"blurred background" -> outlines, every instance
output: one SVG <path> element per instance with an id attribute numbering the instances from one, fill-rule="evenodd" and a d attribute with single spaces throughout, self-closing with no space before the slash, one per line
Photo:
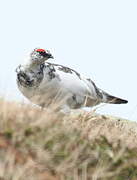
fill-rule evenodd
<path id="1" fill-rule="evenodd" d="M 116 96 L 129 100 L 128 105 L 106 105 L 100 106 L 97 110 L 98 113 L 107 114 L 118 116 L 132 120 L 137 120 L 137 85 L 136 81 L 137 75 L 137 0 L 99 0 L 95 1 L 91 0 L 56 0 L 58 1 L 52 0 L 25 0 L 21 1 L 17 0 L 5 0 L 0 2 L 0 63 L 0 96 L 4 96 L 8 99 L 15 100 L 23 102 L 25 99 L 18 90 L 16 84 L 16 76 L 15 69 L 23 60 L 28 53 L 37 47 L 48 49 L 51 51 L 55 58 L 52 62 L 66 65 L 74 69 L 95 81 L 97 86 Z"/>

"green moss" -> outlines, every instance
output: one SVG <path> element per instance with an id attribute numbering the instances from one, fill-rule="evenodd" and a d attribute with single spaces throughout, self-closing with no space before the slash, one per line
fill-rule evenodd
<path id="1" fill-rule="evenodd" d="M 8 130 L 4 132 L 4 134 L 6 138 L 11 139 L 13 135 L 13 130 Z"/>
<path id="2" fill-rule="evenodd" d="M 34 133 L 32 128 L 29 128 L 25 130 L 24 135 L 25 136 L 29 136 L 33 134 Z"/>
<path id="3" fill-rule="evenodd" d="M 54 140 L 48 140 L 44 145 L 43 149 L 44 148 L 46 150 L 52 150 L 52 148 L 54 144 Z"/>

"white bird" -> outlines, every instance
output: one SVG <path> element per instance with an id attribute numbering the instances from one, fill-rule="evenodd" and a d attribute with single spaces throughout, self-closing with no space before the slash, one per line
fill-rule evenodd
<path id="1" fill-rule="evenodd" d="M 98 88 L 95 84 L 90 78 L 86 78 L 71 68 L 60 65 L 47 62 L 48 58 L 53 58 L 52 54 L 47 50 L 35 48 L 32 52 L 27 59 L 26 63 L 18 66 L 16 70 L 17 74 L 17 81 L 18 87 L 22 94 L 26 97 L 32 102 L 42 107 L 48 107 L 56 103 L 58 107 L 58 109 L 68 113 L 72 109 L 77 109 L 83 107 L 91 107 L 101 103 L 124 104 L 128 102 L 128 101 L 111 95 L 102 90 Z"/>

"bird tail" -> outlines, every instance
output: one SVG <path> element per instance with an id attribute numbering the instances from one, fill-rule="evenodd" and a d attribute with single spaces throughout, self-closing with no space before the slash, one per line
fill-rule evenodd
<path id="1" fill-rule="evenodd" d="M 118 97 L 113 96 L 103 91 L 102 92 L 103 96 L 102 100 L 104 103 L 117 104 L 124 104 L 128 103 L 128 101 L 124 99 L 122 99 Z"/>
<path id="2" fill-rule="evenodd" d="M 128 101 L 114 96 L 110 95 L 108 95 L 107 98 L 107 103 L 114 104 L 124 104 L 128 103 Z"/>

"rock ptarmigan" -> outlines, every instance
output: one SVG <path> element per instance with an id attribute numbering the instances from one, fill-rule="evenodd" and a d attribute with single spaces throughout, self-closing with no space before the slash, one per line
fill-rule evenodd
<path id="1" fill-rule="evenodd" d="M 58 105 L 58 109 L 64 112 L 68 112 L 72 109 L 77 109 L 83 107 L 91 107 L 102 103 L 123 104 L 128 102 L 128 101 L 111 95 L 100 89 L 95 84 L 90 78 L 86 78 L 71 68 L 60 65 L 47 62 L 48 58 L 53 58 L 52 54 L 47 50 L 35 48 L 28 57 L 26 63 L 18 66 L 16 70 L 17 74 L 17 81 L 18 87 L 22 94 L 26 97 L 32 102 L 42 107 L 48 107 L 54 104 Z"/>

